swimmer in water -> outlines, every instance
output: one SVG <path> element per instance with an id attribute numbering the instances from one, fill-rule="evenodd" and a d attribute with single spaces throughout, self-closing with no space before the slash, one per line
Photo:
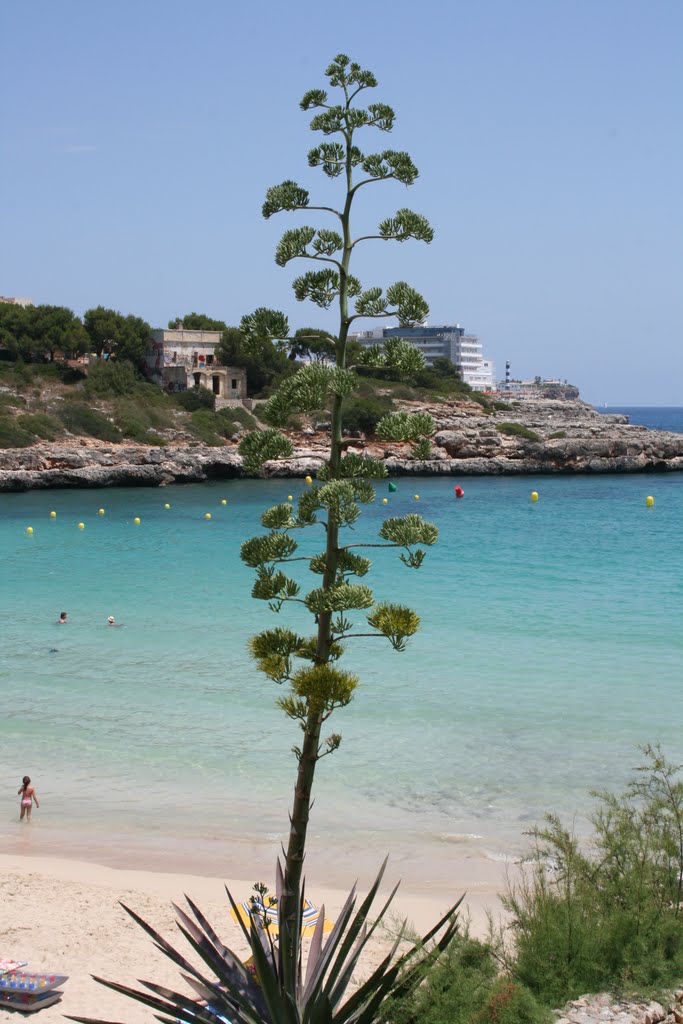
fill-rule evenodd
<path id="1" fill-rule="evenodd" d="M 31 780 L 29 776 L 24 776 L 20 787 L 16 794 L 21 796 L 20 809 L 20 821 L 25 819 L 30 822 L 31 818 L 32 805 L 35 800 L 36 807 L 39 807 L 38 799 L 34 788 L 31 784 Z"/>
<path id="2" fill-rule="evenodd" d="M 61 612 L 58 620 L 58 624 L 66 624 L 67 622 L 67 612 L 63 611 L 64 612 Z"/>
<path id="3" fill-rule="evenodd" d="M 109 626 L 110 626 L 118 628 L 123 626 L 124 625 L 120 623 L 116 623 L 114 616 L 110 615 L 107 620 L 108 627 Z"/>

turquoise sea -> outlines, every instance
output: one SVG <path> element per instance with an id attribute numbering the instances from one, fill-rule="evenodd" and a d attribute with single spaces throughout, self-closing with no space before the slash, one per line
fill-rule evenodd
<path id="1" fill-rule="evenodd" d="M 356 640 L 348 662 L 362 677 L 356 700 L 329 723 L 345 737 L 339 751 L 319 764 L 312 834 L 346 855 L 392 851 L 408 865 L 421 865 L 452 850 L 496 858 L 522 848 L 524 830 L 551 809 L 583 826 L 591 788 L 620 787 L 639 758 L 638 743 L 661 741 L 672 759 L 683 761 L 679 690 L 683 676 L 683 475 L 645 476 L 397 480 L 398 492 L 368 509 L 352 539 L 374 541 L 383 515 L 419 511 L 438 525 L 442 536 L 419 572 L 403 567 L 394 551 L 377 551 L 371 579 L 377 597 L 412 604 L 422 617 L 423 629 L 402 655 L 377 640 Z M 182 855 L 210 868 L 229 838 L 246 858 L 261 850 L 273 855 L 286 831 L 299 730 L 273 706 L 279 689 L 256 672 L 245 649 L 250 634 L 279 619 L 250 597 L 252 574 L 238 559 L 239 542 L 258 531 L 259 511 L 306 486 L 300 481 L 232 482 L 170 488 L 35 492 L 0 496 L 0 683 L 5 713 L 0 717 L 1 849 L 17 842 L 16 791 L 24 772 L 33 778 L 42 803 L 29 842 L 57 852 L 176 866 Z M 280 617 L 306 630 L 308 617 L 296 608 Z M 304 550 L 313 551 L 321 538 L 307 533 Z M 464 500 L 454 500 L 454 484 L 464 486 Z M 55 624 L 61 610 L 69 612 L 66 627 Z M 108 614 L 125 626 L 109 629 Z"/>

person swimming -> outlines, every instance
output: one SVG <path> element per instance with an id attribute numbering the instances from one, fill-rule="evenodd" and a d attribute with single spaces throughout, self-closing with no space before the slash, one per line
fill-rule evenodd
<path id="1" fill-rule="evenodd" d="M 57 619 L 58 624 L 66 624 L 67 622 L 67 612 L 63 610 L 60 614 L 58 621 Z"/>
<path id="2" fill-rule="evenodd" d="M 123 626 L 124 625 L 120 623 L 116 623 L 114 616 L 110 615 L 107 620 L 107 624 L 110 626 L 114 627 L 119 628 Z"/>
<path id="3" fill-rule="evenodd" d="M 16 794 L 21 796 L 20 807 L 20 821 L 26 818 L 27 822 L 31 820 L 32 805 L 35 800 L 36 807 L 40 808 L 39 802 L 34 788 L 31 784 L 31 780 L 29 776 L 24 776 L 20 787 Z"/>

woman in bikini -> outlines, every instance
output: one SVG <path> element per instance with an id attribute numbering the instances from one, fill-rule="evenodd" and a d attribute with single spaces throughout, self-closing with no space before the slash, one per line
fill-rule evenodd
<path id="1" fill-rule="evenodd" d="M 31 786 L 31 778 L 24 775 L 22 785 L 17 792 L 21 796 L 20 809 L 20 821 L 26 817 L 26 821 L 30 821 L 33 801 L 35 801 L 36 807 L 39 807 L 39 802 L 33 786 Z"/>

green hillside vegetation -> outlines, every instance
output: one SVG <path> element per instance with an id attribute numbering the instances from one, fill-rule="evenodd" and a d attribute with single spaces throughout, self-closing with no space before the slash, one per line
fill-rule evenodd
<path id="1" fill-rule="evenodd" d="M 112 358 L 95 363 L 86 372 L 59 359 L 29 363 L 5 351 L 5 359 L 0 361 L 0 448 L 27 447 L 40 441 L 53 441 L 74 436 L 85 436 L 111 443 L 132 442 L 156 446 L 175 441 L 221 446 L 238 439 L 240 434 L 258 428 L 257 420 L 243 407 L 215 410 L 215 397 L 208 389 L 196 388 L 170 395 L 145 379 L 133 363 L 126 359 Z M 372 436 L 379 419 L 402 401 L 442 402 L 461 397 L 477 401 L 486 412 L 498 407 L 463 383 L 455 367 L 443 360 L 437 367 L 420 369 L 407 381 L 399 379 L 402 374 L 388 366 L 376 367 L 357 364 L 358 389 L 345 405 L 343 427 L 349 434 L 363 433 Z M 256 385 L 250 389 L 265 400 L 277 383 L 290 377 L 300 364 L 275 351 L 274 346 L 263 345 L 257 353 L 249 352 L 247 371 Z M 240 360 L 237 329 L 225 330 L 225 355 Z M 329 421 L 329 408 L 310 416 L 311 423 Z M 294 416 L 287 425 L 294 430 L 303 426 L 302 418 Z"/>
<path id="2" fill-rule="evenodd" d="M 0 363 L 0 448 L 26 447 L 41 441 L 67 440 L 69 436 L 85 436 L 112 443 L 132 442 L 158 446 L 176 440 L 220 446 L 258 426 L 254 417 L 244 408 L 227 408 L 216 412 L 214 395 L 206 389 L 192 389 L 172 396 L 143 379 L 132 364 L 126 361 L 102 362 L 93 367 L 88 376 L 59 362 L 28 364 L 18 361 Z"/>

